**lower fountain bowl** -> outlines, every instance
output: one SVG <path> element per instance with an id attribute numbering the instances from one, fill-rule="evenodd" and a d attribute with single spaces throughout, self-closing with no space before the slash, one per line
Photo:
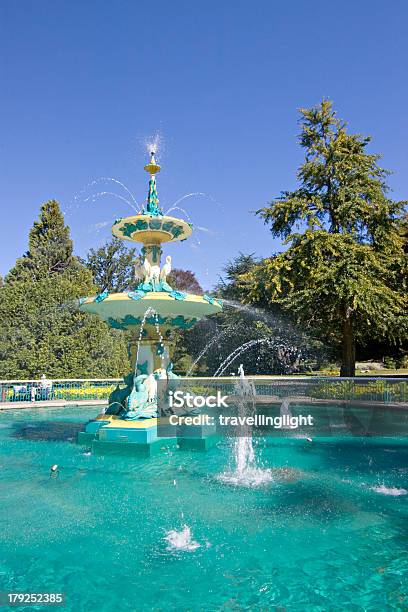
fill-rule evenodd
<path id="1" fill-rule="evenodd" d="M 123 329 L 135 326 L 140 326 L 146 311 L 150 309 L 158 314 L 152 315 L 152 321 L 147 321 L 147 323 L 187 329 L 191 328 L 197 321 L 206 316 L 220 312 L 223 304 L 215 298 L 211 298 L 190 294 L 180 294 L 180 292 L 173 292 L 178 297 L 173 297 L 170 293 L 162 292 L 150 292 L 136 300 L 130 297 L 128 293 L 114 293 L 102 298 L 98 296 L 87 297 L 80 305 L 81 311 L 96 314 L 114 328 Z"/>

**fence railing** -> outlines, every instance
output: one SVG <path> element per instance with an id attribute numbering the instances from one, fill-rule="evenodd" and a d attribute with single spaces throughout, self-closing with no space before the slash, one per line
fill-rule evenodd
<path id="1" fill-rule="evenodd" d="M 254 383 L 257 396 L 269 396 L 279 399 L 290 397 L 329 400 L 366 401 L 378 401 L 388 403 L 408 403 L 408 381 L 400 378 L 373 378 L 363 377 L 351 379 L 310 377 L 255 378 L 249 379 Z M 103 379 L 43 380 L 9 381 L 0 381 L 0 402 L 37 402 L 55 400 L 77 401 L 82 400 L 107 400 L 110 394 L 117 384 L 121 384 L 121 379 Z M 190 378 L 181 380 L 188 388 L 197 393 L 213 388 L 229 395 L 236 393 L 234 378 Z"/>
<path id="2" fill-rule="evenodd" d="M 97 379 L 83 379 L 79 380 L 52 380 L 10 381 L 0 381 L 0 402 L 37 402 L 55 400 L 77 401 L 80 400 L 103 400 L 108 399 L 109 395 L 122 379 L 107 379 L 103 380 Z"/>
<path id="3" fill-rule="evenodd" d="M 248 377 L 254 384 L 256 396 L 268 396 L 276 399 L 295 398 L 347 401 L 373 401 L 389 403 L 408 403 L 408 379 L 386 377 L 382 378 L 357 377 L 352 379 L 348 378 L 298 377 L 290 377 L 274 378 Z M 233 395 L 237 393 L 234 378 L 225 379 L 215 378 L 201 378 L 196 380 L 190 378 L 187 385 L 191 390 L 199 393 L 201 386 L 203 394 L 205 387 L 213 387 L 227 395 Z"/>

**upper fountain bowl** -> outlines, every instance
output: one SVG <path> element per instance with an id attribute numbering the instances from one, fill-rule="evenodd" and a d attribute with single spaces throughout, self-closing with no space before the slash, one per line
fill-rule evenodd
<path id="1" fill-rule="evenodd" d="M 187 239 L 192 233 L 192 225 L 186 221 L 169 216 L 155 216 L 148 214 L 141 214 L 116 220 L 112 228 L 113 235 L 123 240 L 127 240 L 147 244 L 160 244 L 166 242 L 173 242 Z"/>
<path id="2" fill-rule="evenodd" d="M 150 156 L 150 160 L 148 164 L 144 166 L 144 170 L 150 174 L 150 175 L 154 175 L 159 172 L 160 172 L 161 168 L 161 166 L 156 162 L 155 157 L 155 153 L 151 152 Z"/>

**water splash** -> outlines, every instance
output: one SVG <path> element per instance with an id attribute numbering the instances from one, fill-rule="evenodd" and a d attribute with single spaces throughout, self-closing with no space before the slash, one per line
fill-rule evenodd
<path id="1" fill-rule="evenodd" d="M 164 146 L 164 139 L 162 135 L 158 132 L 144 139 L 144 145 L 146 150 L 149 155 L 153 152 L 156 156 L 159 151 L 163 150 Z"/>
<path id="2" fill-rule="evenodd" d="M 281 418 L 286 416 L 287 418 L 286 422 L 289 422 L 289 418 L 293 415 L 292 414 L 290 407 L 290 399 L 288 398 L 284 398 L 280 406 L 280 414 Z M 289 425 L 286 425 L 281 428 L 283 429 L 291 429 Z"/>
<path id="3" fill-rule="evenodd" d="M 209 228 L 202 226 L 195 225 L 195 229 L 207 234 L 212 235 L 210 236 L 215 236 L 217 232 Z"/>
<path id="4" fill-rule="evenodd" d="M 139 332 L 137 347 L 135 367 L 134 377 L 136 378 L 137 374 L 137 369 L 139 360 L 140 346 L 143 337 L 143 333 L 147 318 L 150 316 L 157 316 L 157 312 L 151 307 L 148 307 L 144 313 Z"/>
<path id="5" fill-rule="evenodd" d="M 275 323 L 274 328 L 276 335 L 272 337 L 267 337 L 259 339 L 255 338 L 241 344 L 230 353 L 222 362 L 218 367 L 213 376 L 221 376 L 228 367 L 241 355 L 248 350 L 259 344 L 266 344 L 272 347 L 275 351 L 279 360 L 283 365 L 290 356 L 292 362 L 296 363 L 303 355 L 303 351 L 290 342 L 290 332 L 283 334 L 281 329 Z M 224 336 L 237 330 L 237 324 L 235 323 L 221 330 L 218 330 L 197 356 L 191 366 L 186 375 L 189 376 L 197 364 L 204 356 L 214 344 Z M 267 319 L 267 313 L 258 309 L 228 300 L 223 300 L 224 304 L 249 313 L 255 316 L 259 319 Z M 282 333 L 282 338 L 277 334 Z M 291 371 L 289 366 L 286 368 Z M 260 360 L 258 354 L 257 360 Z"/>
<path id="6" fill-rule="evenodd" d="M 164 342 L 164 341 L 160 328 L 159 320 L 159 316 L 157 312 L 155 310 L 154 312 L 155 326 L 157 335 L 159 340 L 159 345 L 162 347 L 163 351 L 161 355 L 160 356 L 162 363 L 166 356 L 168 357 L 168 350 Z"/>
<path id="7" fill-rule="evenodd" d="M 88 183 L 80 192 L 75 195 L 64 211 L 64 215 L 67 217 L 69 216 L 80 207 L 81 203 L 95 202 L 97 198 L 104 197 L 113 197 L 125 203 L 132 208 L 133 211 L 137 213 L 140 207 L 132 192 L 124 183 L 113 177 L 99 177 Z M 113 191 L 104 190 L 93 192 L 89 194 L 90 189 L 105 183 L 113 184 L 116 188 L 118 186 L 125 191 L 126 197 L 125 196 Z"/>
<path id="8" fill-rule="evenodd" d="M 140 347 L 143 336 L 144 327 L 145 327 L 148 317 L 152 316 L 154 319 L 154 324 L 158 338 L 158 343 L 164 350 L 160 356 L 162 363 L 165 358 L 169 356 L 165 345 L 163 336 L 160 329 L 159 316 L 156 310 L 152 307 L 148 307 L 144 314 L 141 322 L 137 344 L 136 358 L 134 376 L 134 380 L 137 376 L 137 371 L 139 360 Z"/>
<path id="9" fill-rule="evenodd" d="M 118 185 L 125 190 L 127 194 L 128 194 L 135 205 L 138 206 L 138 204 L 132 192 L 131 191 L 124 183 L 113 177 L 100 177 L 91 182 L 89 186 L 93 186 L 98 184 L 102 182 L 111 182 L 117 185 Z"/>
<path id="10" fill-rule="evenodd" d="M 406 495 L 408 494 L 408 490 L 404 489 L 405 488 L 391 487 L 386 487 L 384 484 L 376 487 L 371 487 L 373 488 L 371 489 L 377 493 L 390 496 L 401 496 Z"/>
<path id="11" fill-rule="evenodd" d="M 200 547 L 199 543 L 193 539 L 191 529 L 188 525 L 184 525 L 182 529 L 178 531 L 176 530 L 171 530 L 167 531 L 164 538 L 167 543 L 167 550 L 172 551 L 176 550 L 188 552 L 192 552 L 196 550 Z"/>
<path id="12" fill-rule="evenodd" d="M 186 217 L 187 221 L 191 223 L 192 225 L 192 220 L 190 216 L 184 208 L 177 206 L 173 206 L 165 212 L 165 215 L 167 215 L 171 212 L 175 210 L 178 210 L 183 213 Z"/>
<path id="13" fill-rule="evenodd" d="M 228 306 L 259 320 L 262 320 L 271 325 L 278 331 L 295 337 L 301 339 L 301 338 L 305 339 L 308 337 L 303 332 L 294 326 L 291 322 L 279 315 L 268 311 L 264 309 L 252 306 L 248 304 L 243 304 L 234 300 L 223 299 L 224 306 Z"/>
<path id="14" fill-rule="evenodd" d="M 249 425 L 245 425 L 242 430 L 242 434 L 234 439 L 233 448 L 233 456 L 235 463 L 235 468 L 233 471 L 225 472 L 218 476 L 218 480 L 224 483 L 229 484 L 234 486 L 255 487 L 263 486 L 273 480 L 271 469 L 262 469 L 257 464 L 253 442 L 252 430 Z M 234 388 L 237 398 L 238 416 L 245 417 L 254 411 L 256 390 L 254 384 L 246 378 L 242 363 L 238 370 L 239 376 L 235 382 Z"/>
<path id="15" fill-rule="evenodd" d="M 106 227 L 112 224 L 111 223 L 110 221 L 102 221 L 94 224 L 90 227 L 89 232 L 95 232 L 97 233 L 104 229 Z"/>
<path id="16" fill-rule="evenodd" d="M 261 339 L 254 339 L 247 342 L 238 347 L 228 355 L 228 357 L 224 360 L 216 371 L 213 376 L 217 377 L 222 375 L 228 367 L 232 365 L 232 363 L 246 351 L 253 347 L 258 345 L 267 343 L 272 344 L 273 341 L 269 338 L 263 338 Z"/>
<path id="17" fill-rule="evenodd" d="M 95 202 L 97 198 L 106 196 L 113 197 L 120 200 L 124 202 L 130 206 L 134 212 L 138 213 L 137 209 L 128 199 L 121 195 L 114 192 L 104 191 L 103 191 L 92 194 L 82 200 L 86 203 L 90 201 Z"/>
<path id="18" fill-rule="evenodd" d="M 192 538 L 191 528 L 186 524 L 184 523 L 182 529 L 178 530 L 175 529 L 167 531 L 164 538 L 168 545 L 167 548 L 168 551 L 183 551 L 192 552 L 201 546 L 200 544 Z M 184 512 L 180 509 L 180 514 L 181 522 L 184 522 Z M 173 486 L 178 490 L 178 483 L 176 479 L 173 479 Z M 181 508 L 182 500 L 179 494 L 177 504 Z"/>
<path id="19" fill-rule="evenodd" d="M 233 308 L 242 314 L 242 320 L 245 321 L 246 317 L 259 321 L 264 321 L 270 329 L 270 335 L 271 357 L 274 368 L 278 367 L 278 373 L 292 373 L 298 371 L 306 365 L 311 369 L 310 363 L 316 363 L 317 367 L 331 354 L 330 349 L 323 342 L 304 330 L 300 329 L 282 313 L 270 311 L 227 299 L 223 299 L 224 306 Z M 262 356 L 258 355 L 256 360 L 258 363 Z"/>
<path id="20" fill-rule="evenodd" d="M 201 246 L 201 242 L 197 236 L 196 236 L 191 240 L 189 240 L 189 247 L 193 250 L 195 250 L 199 251 Z"/>
<path id="21" fill-rule="evenodd" d="M 216 332 L 212 338 L 207 344 L 192 364 L 190 368 L 186 374 L 186 376 L 190 376 L 195 366 L 202 358 L 214 344 L 218 340 L 226 334 L 236 326 L 232 325 L 221 331 Z"/>
<path id="22" fill-rule="evenodd" d="M 184 200 L 193 197 L 203 197 L 207 198 L 213 203 L 217 205 L 222 211 L 224 210 L 224 206 L 220 203 L 210 194 L 203 192 L 192 192 L 187 194 L 186 194 L 181 197 L 174 202 L 171 206 L 171 207 L 176 206 Z M 168 209 L 171 210 L 172 208 Z"/>

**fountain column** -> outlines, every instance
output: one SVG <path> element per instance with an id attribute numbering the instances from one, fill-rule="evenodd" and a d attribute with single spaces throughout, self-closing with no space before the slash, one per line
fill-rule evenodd
<path id="1" fill-rule="evenodd" d="M 161 261 L 162 249 L 160 243 L 156 243 L 152 244 L 145 243 L 141 250 L 141 252 L 143 263 L 146 258 L 150 265 L 151 266 L 160 266 Z"/>
<path id="2" fill-rule="evenodd" d="M 148 374 L 159 368 L 166 368 L 170 361 L 170 350 L 171 342 L 163 338 L 161 339 L 159 334 L 154 326 L 149 325 L 145 326 L 146 334 L 139 340 L 139 333 L 136 331 L 132 332 L 132 337 L 129 342 L 129 352 L 132 370 L 139 374 Z M 136 369 L 136 359 L 138 363 L 138 367 Z"/>

